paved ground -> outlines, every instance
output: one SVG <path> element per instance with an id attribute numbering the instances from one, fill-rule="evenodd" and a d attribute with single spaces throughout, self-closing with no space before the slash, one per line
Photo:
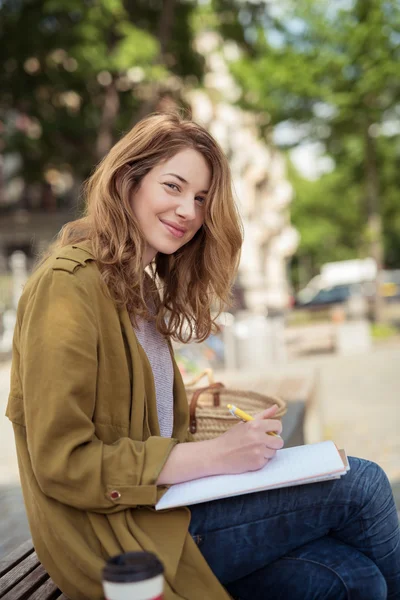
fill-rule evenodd
<path id="1" fill-rule="evenodd" d="M 18 475 L 17 461 L 11 422 L 4 416 L 9 388 L 9 363 L 0 364 L 0 556 L 11 550 L 29 537 L 29 531 L 22 500 Z"/>
<path id="2" fill-rule="evenodd" d="M 399 432 L 400 418 L 399 414 L 400 392 L 400 342 L 392 345 L 379 347 L 365 354 L 343 357 L 331 355 L 314 356 L 290 362 L 277 368 L 266 369 L 262 376 L 268 378 L 268 373 L 316 373 L 318 378 L 315 409 L 307 425 L 308 442 L 320 439 L 332 439 L 340 446 L 344 447 L 349 455 L 356 455 L 376 461 L 385 469 L 392 483 L 400 507 L 400 437 Z M 0 366 L 0 555 L 10 550 L 29 535 L 18 482 L 17 466 L 11 425 L 3 416 L 8 395 L 9 363 Z M 245 382 L 260 377 L 260 373 L 241 372 L 240 377 Z"/>

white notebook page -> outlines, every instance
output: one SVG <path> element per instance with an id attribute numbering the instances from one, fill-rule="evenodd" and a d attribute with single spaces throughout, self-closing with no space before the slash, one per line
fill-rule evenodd
<path id="1" fill-rule="evenodd" d="M 173 485 L 164 495 L 156 505 L 156 510 L 194 504 L 205 501 L 263 490 L 338 477 L 347 471 L 337 448 L 333 442 L 327 441 L 318 443 L 279 450 L 271 461 L 260 470 L 233 475 L 224 475 L 212 476 Z"/>

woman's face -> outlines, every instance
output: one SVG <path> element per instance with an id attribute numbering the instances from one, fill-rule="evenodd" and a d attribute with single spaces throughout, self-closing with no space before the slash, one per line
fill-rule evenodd
<path id="1" fill-rule="evenodd" d="M 204 222 L 204 207 L 211 180 L 211 171 L 204 157 L 196 150 L 187 148 L 179 152 L 171 158 L 158 164 L 143 178 L 139 187 L 133 194 L 131 201 L 132 210 L 147 242 L 144 259 L 144 266 L 150 263 L 158 252 L 172 254 L 192 239 Z"/>

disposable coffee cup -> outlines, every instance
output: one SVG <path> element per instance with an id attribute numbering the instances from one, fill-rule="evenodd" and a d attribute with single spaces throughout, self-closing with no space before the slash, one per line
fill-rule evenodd
<path id="1" fill-rule="evenodd" d="M 163 565 L 155 555 L 149 552 L 130 552 L 117 555 L 108 560 L 102 572 L 103 588 L 105 596 L 105 600 L 163 600 L 163 589 L 164 583 L 163 570 Z"/>

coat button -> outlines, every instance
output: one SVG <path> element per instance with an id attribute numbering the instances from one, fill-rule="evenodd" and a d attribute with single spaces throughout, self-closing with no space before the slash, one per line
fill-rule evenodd
<path id="1" fill-rule="evenodd" d="M 121 497 L 121 493 L 119 491 L 115 490 L 114 490 L 109 493 L 111 500 L 117 500 Z"/>

